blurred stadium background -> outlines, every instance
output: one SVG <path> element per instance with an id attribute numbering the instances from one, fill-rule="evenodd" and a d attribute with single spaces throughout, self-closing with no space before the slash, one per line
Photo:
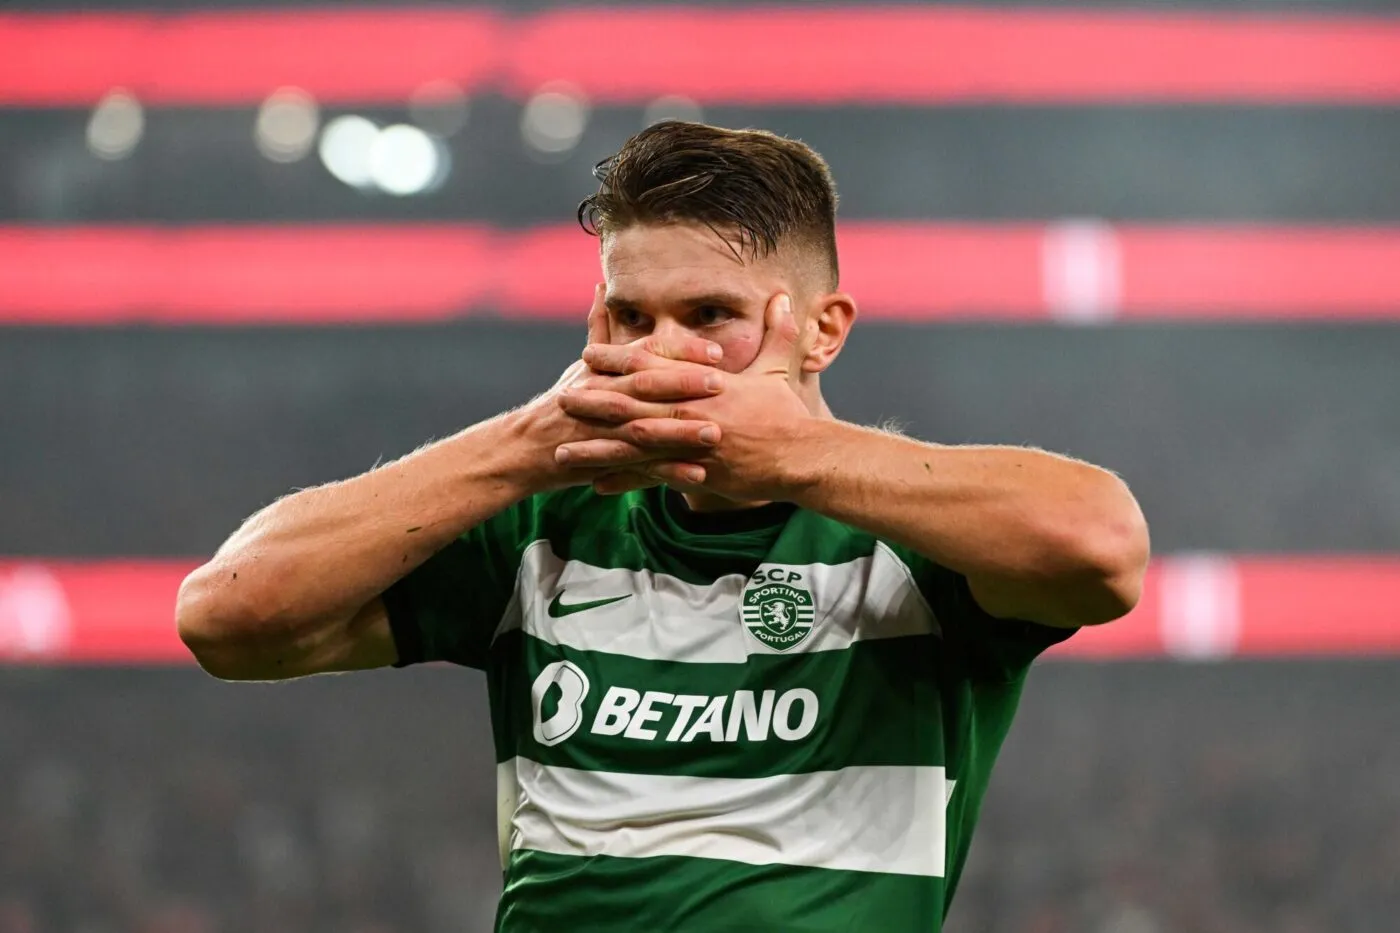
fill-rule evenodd
<path id="1" fill-rule="evenodd" d="M 478 675 L 453 669 L 379 673 L 276 686 L 223 686 L 192 669 L 172 632 L 171 605 L 179 578 L 253 510 L 295 487 L 349 475 L 523 400 L 548 385 L 580 347 L 597 246 L 571 220 L 593 164 L 647 122 L 673 115 L 797 135 L 828 156 L 841 186 L 843 271 L 865 315 L 828 386 L 839 415 L 860 422 L 896 418 L 928 440 L 1033 443 L 1109 465 L 1131 482 L 1152 521 L 1156 558 L 1143 605 L 1126 621 L 1078 636 L 1038 668 L 1000 766 L 949 929 L 955 933 L 1383 933 L 1400 925 L 1400 225 L 1400 21 L 1390 0 L 1086 0 L 1046 3 L 578 5 L 568 0 L 308 8 L 263 1 L 11 0 L 0 17 L 0 658 L 0 933 L 467 933 L 489 929 L 496 888 L 493 771 Z"/>

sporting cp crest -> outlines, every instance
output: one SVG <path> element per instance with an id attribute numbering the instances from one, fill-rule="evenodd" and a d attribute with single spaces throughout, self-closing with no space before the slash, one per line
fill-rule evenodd
<path id="1" fill-rule="evenodd" d="M 777 650 L 787 650 L 803 642 L 811 631 L 814 621 L 814 607 L 810 591 L 797 585 L 803 577 L 797 572 L 780 569 L 765 570 L 761 568 L 749 582 L 744 592 L 740 619 L 750 633 L 761 642 Z"/>

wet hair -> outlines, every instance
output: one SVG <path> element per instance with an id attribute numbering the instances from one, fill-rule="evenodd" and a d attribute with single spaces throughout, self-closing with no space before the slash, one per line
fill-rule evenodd
<path id="1" fill-rule="evenodd" d="M 600 184 L 597 192 L 580 202 L 577 220 L 587 232 L 600 237 L 639 224 L 693 222 L 704 224 L 725 240 L 740 260 L 764 258 L 790 246 L 816 252 L 829 270 L 829 287 L 835 288 L 839 275 L 835 237 L 836 189 L 828 164 L 806 144 L 757 129 L 732 130 L 699 123 L 672 120 L 656 123 L 627 140 L 616 154 L 596 164 L 594 174 Z"/>

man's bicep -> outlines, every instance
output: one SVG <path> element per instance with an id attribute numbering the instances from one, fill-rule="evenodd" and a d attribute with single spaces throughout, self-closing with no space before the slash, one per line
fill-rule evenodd
<path id="1" fill-rule="evenodd" d="M 1062 606 L 1063 599 L 1059 588 L 1050 589 L 1010 579 L 988 576 L 968 575 L 967 580 L 968 588 L 974 601 L 988 616 L 999 619 L 1019 619 L 1051 627 L 1073 629 L 1081 626 L 1072 613 Z"/>
<path id="2" fill-rule="evenodd" d="M 492 637 L 512 595 L 522 547 L 518 518 L 509 511 L 463 534 L 381 594 L 385 620 L 382 626 L 394 651 L 393 666 L 400 667 L 423 662 L 443 661 L 480 669 L 487 667 Z"/>
<path id="3" fill-rule="evenodd" d="M 375 598 L 348 617 L 329 621 L 298 633 L 296 637 L 255 651 L 239 650 L 222 657 L 216 646 L 201 657 L 201 663 L 213 676 L 232 681 L 280 681 L 315 675 L 388 667 L 396 662 L 396 653 L 383 600 Z"/>
<path id="4" fill-rule="evenodd" d="M 390 626 L 388 614 L 383 599 L 377 596 L 359 610 L 341 631 L 328 638 L 324 645 L 319 646 L 319 656 L 315 660 L 316 669 L 308 673 L 326 673 L 365 670 L 392 666 L 398 661 L 398 654 Z"/>
<path id="5" fill-rule="evenodd" d="M 987 605 L 968 577 L 937 564 L 910 550 L 893 546 L 895 552 L 906 565 L 938 621 L 946 647 L 962 660 L 970 672 L 983 679 L 1002 681 L 1020 677 L 1033 659 L 1047 648 L 1071 636 L 1075 629 L 1049 626 L 1015 616 L 1013 603 Z"/>

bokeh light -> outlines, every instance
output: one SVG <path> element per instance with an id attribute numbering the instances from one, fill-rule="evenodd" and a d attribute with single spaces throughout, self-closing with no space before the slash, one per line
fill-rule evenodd
<path id="1" fill-rule="evenodd" d="M 355 115 L 345 115 L 333 119 L 327 123 L 321 135 L 319 146 L 319 155 L 324 166 L 334 177 L 348 185 L 359 188 L 366 188 L 373 184 L 371 168 L 371 150 L 379 134 L 378 126 L 366 118 Z"/>
<path id="2" fill-rule="evenodd" d="M 134 95 L 124 89 L 115 89 L 103 98 L 94 109 L 87 124 L 86 137 L 88 149 L 99 158 L 113 160 L 127 157 L 136 149 L 144 133 L 145 123 L 144 109 Z"/>
<path id="3" fill-rule="evenodd" d="M 686 96 L 673 94 L 660 97 L 652 101 L 645 109 L 643 115 L 644 125 L 649 126 L 665 120 L 678 120 L 690 122 L 704 122 L 704 112 L 696 101 Z"/>
<path id="4" fill-rule="evenodd" d="M 320 118 L 316 102 L 309 94 L 297 88 L 281 88 L 268 97 L 259 109 L 255 125 L 255 141 L 260 152 L 268 159 L 279 162 L 295 162 L 305 157 L 314 145 Z"/>
<path id="5" fill-rule="evenodd" d="M 382 191 L 397 196 L 408 196 L 423 193 L 435 187 L 445 176 L 447 156 L 445 148 L 435 139 L 417 127 L 406 124 L 398 124 L 380 130 L 370 148 L 369 170 L 371 179 Z"/>
<path id="6" fill-rule="evenodd" d="M 581 92 L 571 86 L 563 84 L 552 84 L 543 88 L 530 98 L 523 109 L 521 117 L 521 134 L 531 154 L 546 158 L 566 155 L 576 147 L 588 123 L 589 107 Z"/>

